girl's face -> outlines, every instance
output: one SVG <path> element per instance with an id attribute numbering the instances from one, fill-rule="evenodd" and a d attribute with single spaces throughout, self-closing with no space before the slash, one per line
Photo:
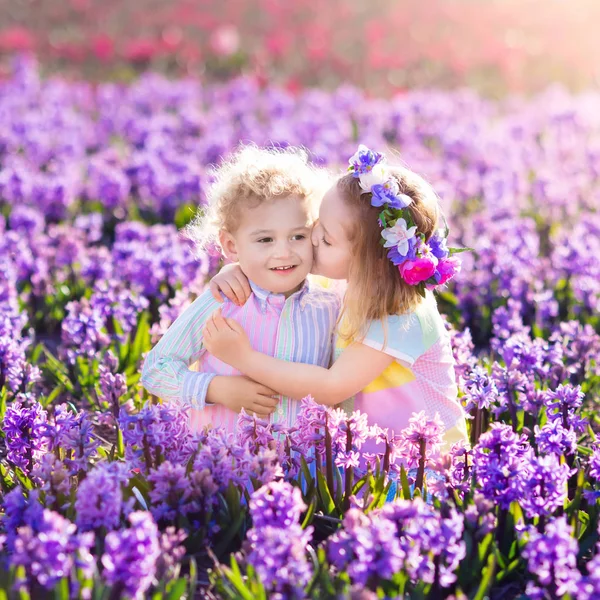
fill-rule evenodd
<path id="1" fill-rule="evenodd" d="M 332 279 L 347 279 L 351 260 L 351 244 L 348 238 L 348 233 L 352 227 L 352 220 L 347 206 L 339 193 L 336 184 L 327 191 L 320 206 L 319 218 L 312 231 L 312 241 L 314 249 L 314 264 L 311 272 Z"/>

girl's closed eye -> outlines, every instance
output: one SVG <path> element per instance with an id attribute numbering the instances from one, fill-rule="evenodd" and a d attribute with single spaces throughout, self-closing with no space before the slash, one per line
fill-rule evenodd
<path id="1" fill-rule="evenodd" d="M 326 241 L 325 236 L 322 236 L 321 239 L 323 243 L 327 246 L 331 246 L 331 244 L 330 243 Z"/>

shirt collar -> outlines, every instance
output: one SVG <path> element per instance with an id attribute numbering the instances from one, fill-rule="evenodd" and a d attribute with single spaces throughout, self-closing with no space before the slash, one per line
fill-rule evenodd
<path id="1" fill-rule="evenodd" d="M 253 282 L 249 281 L 250 286 L 255 297 L 263 313 L 266 312 L 268 306 L 283 306 L 287 300 L 291 302 L 298 303 L 302 310 L 305 308 L 307 299 L 306 300 L 306 295 L 310 288 L 310 284 L 307 278 L 300 289 L 286 299 L 284 295 L 270 292 L 262 288 Z"/>

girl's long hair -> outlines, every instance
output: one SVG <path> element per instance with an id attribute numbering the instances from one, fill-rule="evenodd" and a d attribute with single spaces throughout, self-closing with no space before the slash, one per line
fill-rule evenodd
<path id="1" fill-rule="evenodd" d="M 340 329 L 342 339 L 356 341 L 363 339 L 370 321 L 382 319 L 386 316 L 410 312 L 416 308 L 422 299 L 416 288 L 408 284 L 401 278 L 397 267 L 387 257 L 388 249 L 381 244 L 381 229 L 378 219 L 381 208 L 371 206 L 372 194 L 363 192 L 356 177 L 348 174 L 341 177 L 337 183 L 338 190 L 352 214 L 354 225 L 348 234 L 352 247 L 352 256 L 342 314 L 343 318 Z M 417 174 L 402 167 L 387 167 L 392 175 L 397 179 L 401 192 L 413 198 L 409 209 L 418 231 L 425 235 L 426 240 L 436 231 L 440 212 L 438 198 L 431 186 Z"/>

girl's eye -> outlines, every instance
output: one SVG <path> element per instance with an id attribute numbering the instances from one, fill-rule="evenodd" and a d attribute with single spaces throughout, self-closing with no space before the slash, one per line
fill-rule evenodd
<path id="1" fill-rule="evenodd" d="M 257 239 L 258 243 L 269 243 L 273 241 L 273 238 L 269 237 L 265 237 L 267 238 L 262 238 L 258 240 Z"/>
<path id="2" fill-rule="evenodd" d="M 321 239 L 323 243 L 327 246 L 331 246 L 331 244 L 330 243 L 326 241 L 324 236 L 323 235 Z"/>

